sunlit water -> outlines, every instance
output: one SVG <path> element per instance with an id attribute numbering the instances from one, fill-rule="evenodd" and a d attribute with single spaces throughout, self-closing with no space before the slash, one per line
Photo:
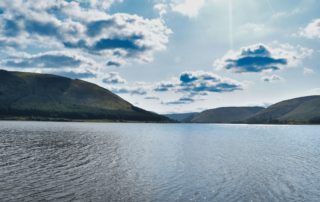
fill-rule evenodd
<path id="1" fill-rule="evenodd" d="M 0 122 L 0 201 L 163 201 L 320 201 L 320 126 L 300 126 L 212 125 L 162 124 L 125 124 L 81 123 L 11 122 Z"/>

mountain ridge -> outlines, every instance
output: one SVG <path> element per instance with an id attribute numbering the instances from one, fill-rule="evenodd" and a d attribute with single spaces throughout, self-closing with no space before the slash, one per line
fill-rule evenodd
<path id="1" fill-rule="evenodd" d="M 253 124 L 320 124 L 320 95 L 313 95 L 311 96 L 307 96 L 290 99 L 285 100 L 274 104 L 266 108 L 260 107 L 224 107 L 209 109 L 192 116 L 189 116 L 180 122 L 187 123 L 230 123 Z M 180 114 L 171 114 L 170 117 L 178 116 Z"/>
<path id="2" fill-rule="evenodd" d="M 88 121 L 92 120 L 97 121 L 138 122 L 174 122 L 173 120 L 186 123 L 236 123 L 259 124 L 320 124 L 320 95 L 307 96 L 290 99 L 279 102 L 272 105 L 267 108 L 259 107 L 222 107 L 208 110 L 198 113 L 170 114 L 165 117 L 152 112 L 146 111 L 131 104 L 112 92 L 97 85 L 86 81 L 48 74 L 43 74 L 0 70 L 0 120 L 27 120 L 82 121 Z"/>

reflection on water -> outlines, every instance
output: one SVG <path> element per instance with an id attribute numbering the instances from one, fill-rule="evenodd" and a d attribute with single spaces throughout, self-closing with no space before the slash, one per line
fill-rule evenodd
<path id="1" fill-rule="evenodd" d="M 0 201 L 189 201 L 320 201 L 320 126 L 262 126 L 232 125 L 138 124 L 67 123 L 25 122 L 0 122 Z"/>

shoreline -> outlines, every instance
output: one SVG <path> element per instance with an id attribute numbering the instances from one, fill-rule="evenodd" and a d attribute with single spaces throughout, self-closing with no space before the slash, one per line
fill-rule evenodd
<path id="1" fill-rule="evenodd" d="M 81 120 L 61 119 L 56 119 L 52 118 L 44 119 L 37 119 L 17 118 L 0 118 L 0 122 L 20 122 L 46 122 L 67 123 L 124 123 L 124 124 L 128 123 L 145 124 L 149 123 L 154 124 L 177 124 L 198 125 L 251 125 L 272 126 L 320 126 L 320 124 L 304 123 L 195 123 L 175 122 L 155 122 L 149 121 L 151 122 L 143 121 L 132 121 L 116 120 L 118 121 L 110 120 L 104 120 L 106 119 L 100 120 L 96 119 L 88 120 Z"/>

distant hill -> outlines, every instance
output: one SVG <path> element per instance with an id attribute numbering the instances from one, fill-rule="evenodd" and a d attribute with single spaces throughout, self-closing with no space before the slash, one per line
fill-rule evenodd
<path id="1" fill-rule="evenodd" d="M 0 70 L 0 119 L 15 119 L 38 120 L 91 120 L 122 121 L 161 122 L 170 122 L 169 118 L 153 113 L 149 112 L 134 106 L 108 90 L 91 83 L 76 79 L 75 80 L 55 75 L 17 72 L 12 72 Z"/>
<path id="2" fill-rule="evenodd" d="M 320 96 L 310 96 L 306 97 L 302 97 L 284 101 L 277 103 L 258 113 L 254 116 L 248 119 L 246 123 L 255 123 L 268 124 L 272 123 L 289 124 L 320 124 Z"/>
<path id="3" fill-rule="evenodd" d="M 207 110 L 200 113 L 196 115 L 192 118 L 190 122 L 193 123 L 237 123 L 242 122 L 252 116 L 265 109 L 262 107 L 221 107 L 223 108 L 219 108 Z"/>
<path id="4" fill-rule="evenodd" d="M 173 114 L 167 114 L 163 115 L 173 120 L 180 122 L 190 122 L 194 116 L 198 114 L 199 113 L 195 112 L 193 113 L 189 113 Z"/>

